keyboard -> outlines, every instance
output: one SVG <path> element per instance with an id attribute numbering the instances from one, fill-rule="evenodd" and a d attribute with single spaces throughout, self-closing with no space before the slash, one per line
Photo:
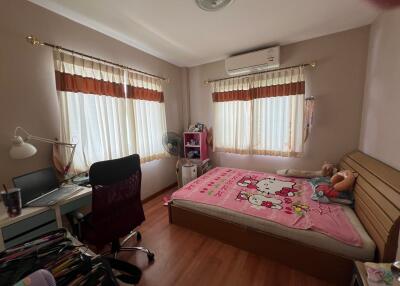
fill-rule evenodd
<path id="1" fill-rule="evenodd" d="M 83 190 L 83 188 L 79 186 L 65 186 L 58 188 L 31 201 L 26 204 L 27 206 L 32 207 L 38 207 L 49 206 L 53 205 L 62 200 L 71 196 L 79 191 Z"/>

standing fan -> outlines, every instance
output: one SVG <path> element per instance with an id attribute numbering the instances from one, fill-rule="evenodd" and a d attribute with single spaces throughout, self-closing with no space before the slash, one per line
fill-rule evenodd
<path id="1" fill-rule="evenodd" d="M 180 135 L 174 132 L 166 132 L 163 136 L 162 140 L 163 142 L 164 149 L 170 154 L 174 156 L 178 156 L 178 161 L 181 157 L 183 152 L 182 143 L 182 139 Z"/>
<path id="2" fill-rule="evenodd" d="M 183 150 L 182 137 L 178 134 L 174 132 L 167 132 L 163 135 L 162 142 L 165 150 L 170 154 L 174 156 L 177 156 L 178 158 L 176 165 L 176 171 L 178 186 L 180 187 L 182 186 L 181 171 L 181 167 L 186 163 L 186 159 L 182 160 L 183 154 Z"/>

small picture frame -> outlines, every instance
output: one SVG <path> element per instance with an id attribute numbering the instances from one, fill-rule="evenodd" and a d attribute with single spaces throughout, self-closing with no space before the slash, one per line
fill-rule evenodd
<path id="1" fill-rule="evenodd" d="M 204 124 L 200 123 L 196 123 L 195 127 L 197 128 L 198 132 L 202 132 L 204 129 Z"/>

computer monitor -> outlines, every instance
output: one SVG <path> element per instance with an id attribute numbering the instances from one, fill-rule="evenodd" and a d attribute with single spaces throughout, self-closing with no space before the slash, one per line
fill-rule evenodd
<path id="1" fill-rule="evenodd" d="M 28 202 L 59 187 L 59 182 L 58 182 L 54 168 L 50 167 L 13 178 L 14 186 L 21 189 L 21 195 L 22 205 L 25 206 L 27 202 Z"/>

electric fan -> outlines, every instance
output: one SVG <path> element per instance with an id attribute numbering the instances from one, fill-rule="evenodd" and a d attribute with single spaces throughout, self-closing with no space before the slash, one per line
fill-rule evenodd
<path id="1" fill-rule="evenodd" d="M 180 135 L 174 132 L 166 132 L 163 136 L 162 140 L 164 148 L 168 153 L 174 156 L 178 156 L 178 161 L 181 157 L 183 152 L 182 143 L 182 139 Z"/>
<path id="2" fill-rule="evenodd" d="M 182 176 L 181 172 L 182 166 L 186 164 L 188 160 L 184 159 L 180 159 L 183 157 L 183 150 L 182 137 L 178 134 L 174 132 L 167 132 L 163 135 L 162 142 L 165 150 L 170 154 L 174 156 L 177 156 L 178 158 L 176 165 L 176 171 L 178 186 L 182 188 Z"/>

